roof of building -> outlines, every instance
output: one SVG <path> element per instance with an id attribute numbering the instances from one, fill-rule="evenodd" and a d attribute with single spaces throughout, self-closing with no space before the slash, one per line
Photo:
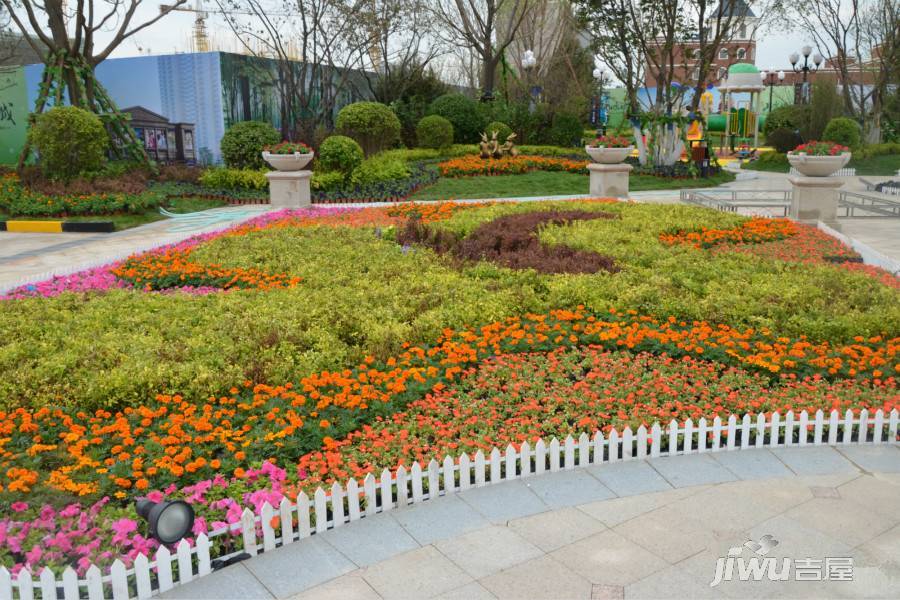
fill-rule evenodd
<path id="1" fill-rule="evenodd" d="M 746 17 L 755 18 L 756 15 L 744 0 L 722 0 L 721 3 L 722 17 Z M 719 16 L 719 9 L 717 8 L 713 13 L 713 15 Z"/>
<path id="2" fill-rule="evenodd" d="M 729 75 L 734 74 L 740 73 L 744 73 L 759 74 L 759 69 L 755 65 L 747 63 L 735 63 L 729 67 L 728 71 Z"/>

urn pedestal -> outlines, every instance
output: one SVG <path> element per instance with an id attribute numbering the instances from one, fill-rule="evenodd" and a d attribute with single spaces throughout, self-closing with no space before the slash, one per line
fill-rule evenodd
<path id="1" fill-rule="evenodd" d="M 311 206 L 310 179 L 313 171 L 305 170 L 297 171 L 272 171 L 265 174 L 269 182 L 270 201 L 271 207 L 284 208 L 299 208 Z"/>
<path id="2" fill-rule="evenodd" d="M 629 195 L 629 175 L 633 167 L 627 163 L 609 164 L 592 163 L 587 166 L 590 175 L 589 192 L 592 197 L 609 197 L 627 199 Z"/>
<path id="3" fill-rule="evenodd" d="M 792 188 L 792 197 L 790 209 L 790 217 L 800 222 L 813 225 L 820 221 L 834 228 L 839 229 L 837 222 L 838 190 L 844 182 L 837 178 L 827 177 L 815 177 L 796 176 L 788 178 Z"/>

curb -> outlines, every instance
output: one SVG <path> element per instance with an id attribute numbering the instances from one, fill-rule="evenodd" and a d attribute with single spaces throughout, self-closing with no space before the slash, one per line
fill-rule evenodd
<path id="1" fill-rule="evenodd" d="M 110 221 L 87 222 L 75 221 L 45 221 L 9 220 L 0 222 L 0 231 L 23 233 L 110 233 L 115 231 L 114 223 Z"/>

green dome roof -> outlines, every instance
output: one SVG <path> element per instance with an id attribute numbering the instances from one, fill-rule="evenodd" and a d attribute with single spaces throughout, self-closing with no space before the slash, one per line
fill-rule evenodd
<path id="1" fill-rule="evenodd" d="M 729 67 L 728 74 L 745 73 L 749 73 L 758 74 L 759 72 L 757 67 L 751 64 L 747 63 L 737 63 Z"/>

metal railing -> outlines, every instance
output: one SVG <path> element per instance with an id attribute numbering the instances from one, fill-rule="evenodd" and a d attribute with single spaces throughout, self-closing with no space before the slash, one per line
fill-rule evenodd
<path id="1" fill-rule="evenodd" d="M 789 216 L 792 196 L 792 190 L 783 190 L 729 189 L 716 188 L 714 189 L 688 189 L 680 191 L 680 200 L 685 203 L 703 206 L 726 212 L 736 213 L 742 210 L 750 214 L 773 217 Z M 900 200 L 896 200 L 885 194 L 874 192 L 839 191 L 837 217 L 842 218 L 900 218 Z"/>

